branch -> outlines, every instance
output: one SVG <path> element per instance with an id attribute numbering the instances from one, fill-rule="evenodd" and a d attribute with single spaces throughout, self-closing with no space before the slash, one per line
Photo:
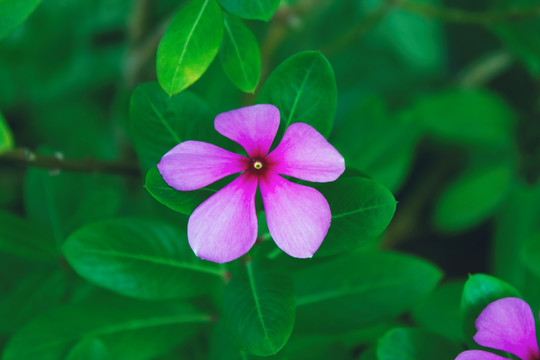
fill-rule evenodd
<path id="1" fill-rule="evenodd" d="M 406 1 L 400 6 L 403 10 L 444 21 L 464 24 L 491 25 L 499 23 L 508 22 L 521 21 L 526 20 L 540 16 L 540 6 L 523 9 L 518 9 L 481 12 L 477 12 L 451 8 L 433 6 L 428 4 Z"/>
<path id="2" fill-rule="evenodd" d="M 88 173 L 99 173 L 114 174 L 130 176 L 141 176 L 141 171 L 137 163 L 108 161 L 102 161 L 91 158 L 81 159 L 64 159 L 61 154 L 49 155 L 38 154 L 26 149 L 21 148 L 6 151 L 0 154 L 0 164 L 13 165 L 20 165 L 28 167 L 37 167 L 52 170 L 59 170 Z"/>

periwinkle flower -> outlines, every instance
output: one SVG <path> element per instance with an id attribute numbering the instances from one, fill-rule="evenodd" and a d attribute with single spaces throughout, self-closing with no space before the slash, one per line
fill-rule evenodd
<path id="1" fill-rule="evenodd" d="M 540 360 L 540 355 L 536 335 L 534 317 L 530 306 L 524 301 L 518 298 L 509 297 L 497 300 L 489 304 L 482 312 L 477 319 L 475 324 L 477 329 L 474 339 L 479 345 L 513 354 L 522 360 Z M 486 351 L 478 350 L 468 350 L 459 355 L 455 360 L 509 360 L 509 359 Z"/>
<path id="2" fill-rule="evenodd" d="M 247 153 L 248 157 L 233 153 L 211 144 L 198 141 L 186 141 L 179 144 L 164 155 L 158 165 L 159 171 L 168 185 L 180 191 L 189 191 L 199 189 L 232 174 L 241 173 L 236 179 L 198 206 L 190 216 L 187 229 L 189 243 L 196 255 L 203 259 L 220 263 L 231 261 L 247 253 L 256 241 L 258 228 L 255 201 L 256 189 L 260 188 L 269 231 L 276 244 L 286 253 L 296 258 L 309 258 L 316 252 L 328 232 L 331 220 L 330 208 L 324 196 L 314 188 L 294 183 L 280 176 L 285 175 L 312 182 L 328 182 L 336 180 L 345 170 L 344 159 L 332 145 L 310 125 L 303 123 L 294 123 L 288 127 L 279 145 L 269 154 L 270 148 L 279 127 L 280 112 L 274 105 L 262 104 L 242 108 L 219 114 L 215 119 L 215 128 L 219 133 L 241 145 Z"/>

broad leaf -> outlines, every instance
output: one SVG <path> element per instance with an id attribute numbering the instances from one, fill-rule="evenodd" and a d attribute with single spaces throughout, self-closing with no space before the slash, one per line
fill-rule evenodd
<path id="1" fill-rule="evenodd" d="M 449 359 L 453 358 L 462 350 L 459 346 L 437 335 L 421 329 L 405 328 L 397 328 L 390 331 L 379 340 L 377 347 L 377 360 L 418 360 Z"/>
<path id="2" fill-rule="evenodd" d="M 67 306 L 54 309 L 32 320 L 11 337 L 4 349 L 2 360 L 38 359 L 43 360 L 63 360 L 71 347 L 82 339 L 90 337 L 99 337 L 109 351 L 112 359 L 121 359 L 140 360 L 151 359 L 166 352 L 187 339 L 197 330 L 199 324 L 208 324 L 211 320 L 211 316 L 185 304 L 174 303 L 137 302 L 125 298 L 115 299 L 105 298 Z"/>
<path id="3" fill-rule="evenodd" d="M 444 190 L 437 202 L 434 215 L 435 224 L 442 230 L 449 231 L 454 231 L 463 230 L 478 224 L 494 213 L 505 197 L 510 187 L 513 177 L 512 167 L 505 163 L 473 169 L 472 171 L 467 172 L 458 178 Z"/>
<path id="4" fill-rule="evenodd" d="M 62 248 L 67 260 L 77 273 L 91 282 L 122 294 L 144 299 L 163 299 L 188 297 L 211 291 L 213 287 L 223 281 L 222 271 L 214 264 L 202 261 L 195 257 L 188 245 L 184 227 L 172 227 L 164 223 L 140 219 L 116 219 L 89 225 L 78 230 L 71 235 Z"/>
<path id="5" fill-rule="evenodd" d="M 427 330 L 451 340 L 459 341 L 463 341 L 463 333 L 460 318 L 460 302 L 464 281 L 454 281 L 443 284 L 438 288 L 416 307 L 412 313 L 413 318 L 416 323 Z"/>
<path id="6" fill-rule="evenodd" d="M 503 281 L 491 276 L 482 274 L 476 274 L 470 276 L 464 287 L 461 300 L 461 315 L 465 341 L 472 341 L 472 338 L 476 332 L 475 323 L 476 319 L 485 308 L 492 302 L 499 299 L 507 297 L 520 297 L 519 293 L 515 288 Z"/>
<path id="7" fill-rule="evenodd" d="M 0 153 L 10 149 L 13 148 L 14 143 L 13 138 L 13 136 L 9 127 L 5 119 L 4 119 L 2 114 L 0 112 Z M 0 3 L 0 10 L 2 6 Z"/>
<path id="8" fill-rule="evenodd" d="M 226 289 L 224 297 L 224 315 L 227 326 L 240 349 L 252 354 L 262 356 L 267 356 L 275 354 L 284 346 L 293 330 L 295 315 L 295 301 L 293 281 L 287 274 L 277 269 L 247 262 L 243 268 L 231 280 Z"/>
<path id="9" fill-rule="evenodd" d="M 158 47 L 157 56 L 157 75 L 159 83 L 168 94 L 173 95 L 185 89 L 199 79 L 211 63 L 218 52 L 223 34 L 223 14 L 215 0 L 194 0 L 189 2 L 177 13 L 169 24 Z"/>
<path id="10" fill-rule="evenodd" d="M 261 69 L 261 57 L 259 47 L 256 38 L 248 27 L 240 20 L 226 13 L 224 19 L 224 29 L 225 29 L 223 42 L 220 51 L 220 59 L 224 70 L 229 79 L 241 90 L 245 92 L 253 92 L 257 86 L 260 77 Z"/>
<path id="11" fill-rule="evenodd" d="M 0 39 L 8 35 L 20 25 L 34 10 L 40 4 L 41 0 L 2 0 L 0 3 Z"/>
<path id="12" fill-rule="evenodd" d="M 54 241 L 51 233 L 41 226 L 31 221 L 25 220 L 7 212 L 0 211 L 0 247 L 0 251 L 4 252 L 24 258 L 33 260 L 53 262 L 56 261 L 57 257 Z"/>
<path id="13" fill-rule="evenodd" d="M 307 51 L 293 55 L 278 66 L 270 75 L 262 87 L 256 103 L 267 103 L 275 105 L 279 108 L 281 115 L 280 130 L 284 131 L 290 124 L 297 122 L 307 123 L 315 128 L 325 137 L 329 135 L 333 125 L 337 104 L 337 94 L 336 83 L 333 70 L 329 62 L 319 51 Z"/>
<path id="14" fill-rule="evenodd" d="M 73 347 L 67 356 L 66 360 L 107 360 L 112 359 L 106 346 L 102 341 L 97 338 L 88 338 L 82 340 Z"/>
<path id="15" fill-rule="evenodd" d="M 418 119 L 425 128 L 438 138 L 456 143 L 475 147 L 484 146 L 504 146 L 508 145 L 515 117 L 513 110 L 499 97 L 485 90 L 473 89 L 460 89 L 458 90 L 451 90 L 422 98 L 416 105 Z"/>
<path id="16" fill-rule="evenodd" d="M 171 187 L 166 183 L 156 167 L 154 167 L 148 171 L 146 178 L 145 187 L 152 196 L 161 203 L 178 212 L 188 215 L 192 213 L 194 209 L 215 192 L 215 190 L 209 188 L 205 188 L 194 191 L 179 191 Z"/>
<path id="17" fill-rule="evenodd" d="M 140 84 L 132 94 L 130 102 L 130 125 L 133 138 L 140 161 L 144 170 L 150 169 L 156 165 L 164 154 L 182 141 L 191 140 L 198 140 L 207 141 L 211 139 L 215 132 L 213 128 L 212 115 L 205 103 L 193 93 L 187 92 L 172 96 L 167 95 L 156 82 Z"/>
<path id="18" fill-rule="evenodd" d="M 540 227 L 535 234 L 530 237 L 524 245 L 522 253 L 522 257 L 525 264 L 534 274 L 540 277 Z"/>
<path id="19" fill-rule="evenodd" d="M 295 280 L 297 295 L 297 317 L 296 328 L 305 332 L 330 333 L 337 331 L 345 331 L 372 325 L 378 322 L 390 319 L 403 313 L 409 309 L 433 290 L 441 278 L 441 271 L 433 265 L 423 260 L 411 256 L 394 253 L 374 251 L 357 251 L 348 255 L 300 270 L 295 275 Z"/>
<path id="20" fill-rule="evenodd" d="M 329 202 L 332 213 L 332 220 L 330 229 L 317 255 L 327 255 L 354 249 L 377 237 L 386 229 L 394 214 L 396 207 L 396 202 L 391 192 L 385 187 L 376 181 L 370 179 L 354 176 L 343 176 L 336 181 L 318 186 L 318 188 L 324 195 Z"/>
<path id="21" fill-rule="evenodd" d="M 218 0 L 221 6 L 230 13 L 245 19 L 250 19 L 268 21 L 271 19 L 281 0 Z"/>

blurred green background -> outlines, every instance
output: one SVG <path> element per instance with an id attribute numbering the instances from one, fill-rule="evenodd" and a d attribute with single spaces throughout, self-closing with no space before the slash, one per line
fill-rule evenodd
<path id="1" fill-rule="evenodd" d="M 540 3 L 536 0 L 297 0 L 283 1 L 270 22 L 248 21 L 262 49 L 262 83 L 272 69 L 295 52 L 320 49 L 334 68 L 338 91 L 338 111 L 330 141 L 344 156 L 348 165 L 386 184 L 399 202 L 394 219 L 383 238 L 382 247 L 419 255 L 437 264 L 455 284 L 456 293 L 469 273 L 491 273 L 517 287 L 540 306 L 540 250 L 540 108 Z M 138 162 L 129 130 L 129 97 L 139 83 L 155 80 L 155 52 L 168 20 L 186 1 L 170 0 L 96 0 L 90 1 L 43 0 L 22 24 L 0 41 L 0 110 L 14 141 L 13 147 L 45 155 L 59 156 L 93 166 L 92 160 L 111 162 L 124 169 L 115 174 L 69 172 L 19 165 L 8 148 L 0 158 L 0 346 L 27 320 L 56 304 L 86 302 L 94 287 L 78 278 L 62 258 L 60 265 L 28 259 L 26 248 L 41 244 L 23 244 L 16 248 L 2 241 L 2 224 L 20 224 L 19 231 L 49 236 L 58 245 L 75 229 L 94 220 L 133 215 L 185 221 L 184 217 L 162 207 L 143 189 L 143 175 L 138 175 Z M 254 103 L 256 95 L 239 92 L 225 76 L 217 59 L 201 79 L 190 88 L 208 103 L 214 114 Z M 67 290 L 64 276 L 74 280 Z"/>

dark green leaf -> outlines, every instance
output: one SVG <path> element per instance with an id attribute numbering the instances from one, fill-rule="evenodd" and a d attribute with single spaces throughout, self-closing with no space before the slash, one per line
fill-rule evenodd
<path id="1" fill-rule="evenodd" d="M 34 10 L 40 4 L 41 0 L 4 0 L 0 2 L 0 39 L 8 35 L 20 25 Z"/>
<path id="2" fill-rule="evenodd" d="M 200 190 L 192 191 L 179 191 L 169 186 L 163 179 L 156 166 L 148 171 L 146 178 L 145 186 L 149 193 L 156 199 L 163 204 L 174 210 L 187 215 L 191 214 L 195 208 L 215 192 L 215 190 L 208 188 L 204 188 Z"/>
<path id="3" fill-rule="evenodd" d="M 436 334 L 443 336 L 448 339 L 458 341 L 463 341 L 463 333 L 460 318 L 460 302 L 464 281 L 453 281 L 444 284 L 439 287 L 415 308 L 412 315 L 417 324 L 426 329 Z"/>
<path id="4" fill-rule="evenodd" d="M 14 288 L 9 292 L 0 298 L 0 317 L 2 320 L 0 323 L 0 332 L 6 334 L 12 333 L 33 317 L 39 314 L 53 306 L 60 304 L 65 294 L 67 285 L 66 277 L 62 272 L 38 269 L 39 271 L 31 273 L 18 281 Z"/>
<path id="5" fill-rule="evenodd" d="M 438 228 L 447 231 L 456 231 L 465 229 L 478 224 L 493 214 L 505 197 L 509 189 L 513 179 L 513 170 L 507 163 L 503 163 L 474 169 L 462 175 L 446 188 L 438 200 L 435 210 L 434 217 L 434 221 Z"/>
<path id="6" fill-rule="evenodd" d="M 524 245 L 522 253 L 522 257 L 525 264 L 532 272 L 538 276 L 540 276 L 540 229 L 538 229 L 536 233 L 529 238 Z"/>
<path id="7" fill-rule="evenodd" d="M 293 55 L 278 66 L 270 75 L 262 87 L 256 103 L 267 103 L 275 105 L 279 108 L 281 115 L 280 130 L 284 131 L 290 124 L 297 122 L 307 123 L 319 131 L 323 136 L 328 137 L 332 128 L 337 105 L 337 94 L 336 83 L 333 70 L 329 62 L 319 51 L 307 51 Z"/>
<path id="8" fill-rule="evenodd" d="M 37 260 L 56 261 L 56 252 L 54 240 L 52 234 L 38 224 L 28 221 L 6 212 L 0 211 L 0 247 L 0 251 L 21 257 L 33 260 Z"/>
<path id="9" fill-rule="evenodd" d="M 157 55 L 157 76 L 160 84 L 168 94 L 173 95 L 185 89 L 199 79 L 211 63 L 218 52 L 223 34 L 223 15 L 221 9 L 214 0 L 193 0 L 183 7 L 175 16 L 170 23 L 159 45 Z"/>
<path id="10" fill-rule="evenodd" d="M 461 317 L 465 340 L 470 341 L 476 332 L 475 323 L 476 319 L 488 304 L 496 300 L 507 297 L 520 297 L 519 293 L 515 288 L 503 281 L 491 276 L 482 274 L 476 274 L 470 276 L 464 287 L 461 300 Z"/>
<path id="11" fill-rule="evenodd" d="M 199 324 L 210 323 L 211 315 L 196 310 L 190 306 L 176 302 L 172 303 L 137 302 L 126 298 L 114 299 L 107 298 L 99 300 L 93 299 L 87 302 L 58 308 L 33 319 L 11 337 L 4 350 L 2 360 L 38 359 L 43 360 L 63 360 L 71 346 L 87 337 L 99 337 L 109 351 L 112 359 L 121 359 L 140 360 L 151 359 L 166 352 L 187 339 L 197 330 Z"/>
<path id="12" fill-rule="evenodd" d="M 187 243 L 185 227 L 172 227 L 164 223 L 141 219 L 116 219 L 89 225 L 78 230 L 71 235 L 62 248 L 67 260 L 77 273 L 91 282 L 122 294 L 144 299 L 162 299 L 188 297 L 211 291 L 213 286 L 219 284 L 223 279 L 222 271 L 215 264 L 203 261 L 194 256 Z"/>
<path id="13" fill-rule="evenodd" d="M 269 21 L 272 17 L 281 0 L 218 0 L 221 6 L 230 13 L 242 18 Z"/>
<path id="14" fill-rule="evenodd" d="M 503 146 L 508 145 L 515 116 L 513 110 L 499 97 L 485 90 L 473 89 L 452 90 L 425 97 L 416 104 L 416 108 L 419 120 L 426 128 L 430 132 L 439 138 L 456 143 L 475 147 L 482 146 Z"/>
<path id="15" fill-rule="evenodd" d="M 435 334 L 420 329 L 406 328 L 397 328 L 390 331 L 379 340 L 377 347 L 377 360 L 421 360 L 444 359 L 450 359 L 455 357 L 460 352 L 461 348 L 455 344 Z"/>
<path id="16" fill-rule="evenodd" d="M 316 254 L 321 255 L 326 255 L 354 249 L 378 236 L 386 229 L 394 214 L 396 207 L 396 202 L 391 192 L 378 182 L 370 179 L 353 176 L 343 176 L 334 182 L 317 186 L 329 202 L 332 213 L 332 222 L 327 236 L 321 248 Z"/>
<path id="17" fill-rule="evenodd" d="M 6 121 L 1 113 L 0 114 L 0 153 L 9 149 L 13 148 L 13 137 L 10 129 Z M 1 7 L 4 5 L 0 4 L 0 10 L 1 12 Z M 1 21 L 0 19 L 0 23 L 1 25 Z"/>
<path id="18" fill-rule="evenodd" d="M 300 270 L 296 273 L 295 280 L 297 295 L 297 329 L 309 332 L 330 333 L 337 331 L 344 331 L 367 326 L 392 318 L 408 310 L 433 290 L 441 278 L 441 271 L 433 265 L 423 260 L 402 254 L 374 251 L 357 251 L 348 255 Z"/>
<path id="19" fill-rule="evenodd" d="M 248 27 L 240 20 L 230 15 L 225 14 L 224 30 L 225 29 L 223 42 L 220 51 L 220 57 L 223 68 L 229 79 L 241 90 L 245 92 L 253 92 L 257 86 L 260 77 L 261 69 L 261 57 L 259 47 L 256 38 Z"/>
<path id="20" fill-rule="evenodd" d="M 112 359 L 105 345 L 102 341 L 97 338 L 87 338 L 82 340 L 73 347 L 65 360 L 107 360 Z"/>
<path id="21" fill-rule="evenodd" d="M 232 278 L 226 289 L 224 297 L 224 316 L 228 328 L 241 349 L 249 353 L 260 356 L 267 356 L 275 354 L 284 346 L 292 332 L 295 318 L 295 299 L 293 281 L 287 274 L 271 267 L 267 267 L 247 262 L 240 272 Z"/>
<path id="22" fill-rule="evenodd" d="M 179 143 L 188 140 L 210 140 L 214 134 L 212 114 L 204 102 L 193 93 L 187 92 L 172 96 L 167 95 L 155 82 L 139 85 L 133 92 L 130 103 L 130 123 L 131 131 L 138 155 L 143 168 L 145 172 L 155 166 L 166 152 Z"/>

